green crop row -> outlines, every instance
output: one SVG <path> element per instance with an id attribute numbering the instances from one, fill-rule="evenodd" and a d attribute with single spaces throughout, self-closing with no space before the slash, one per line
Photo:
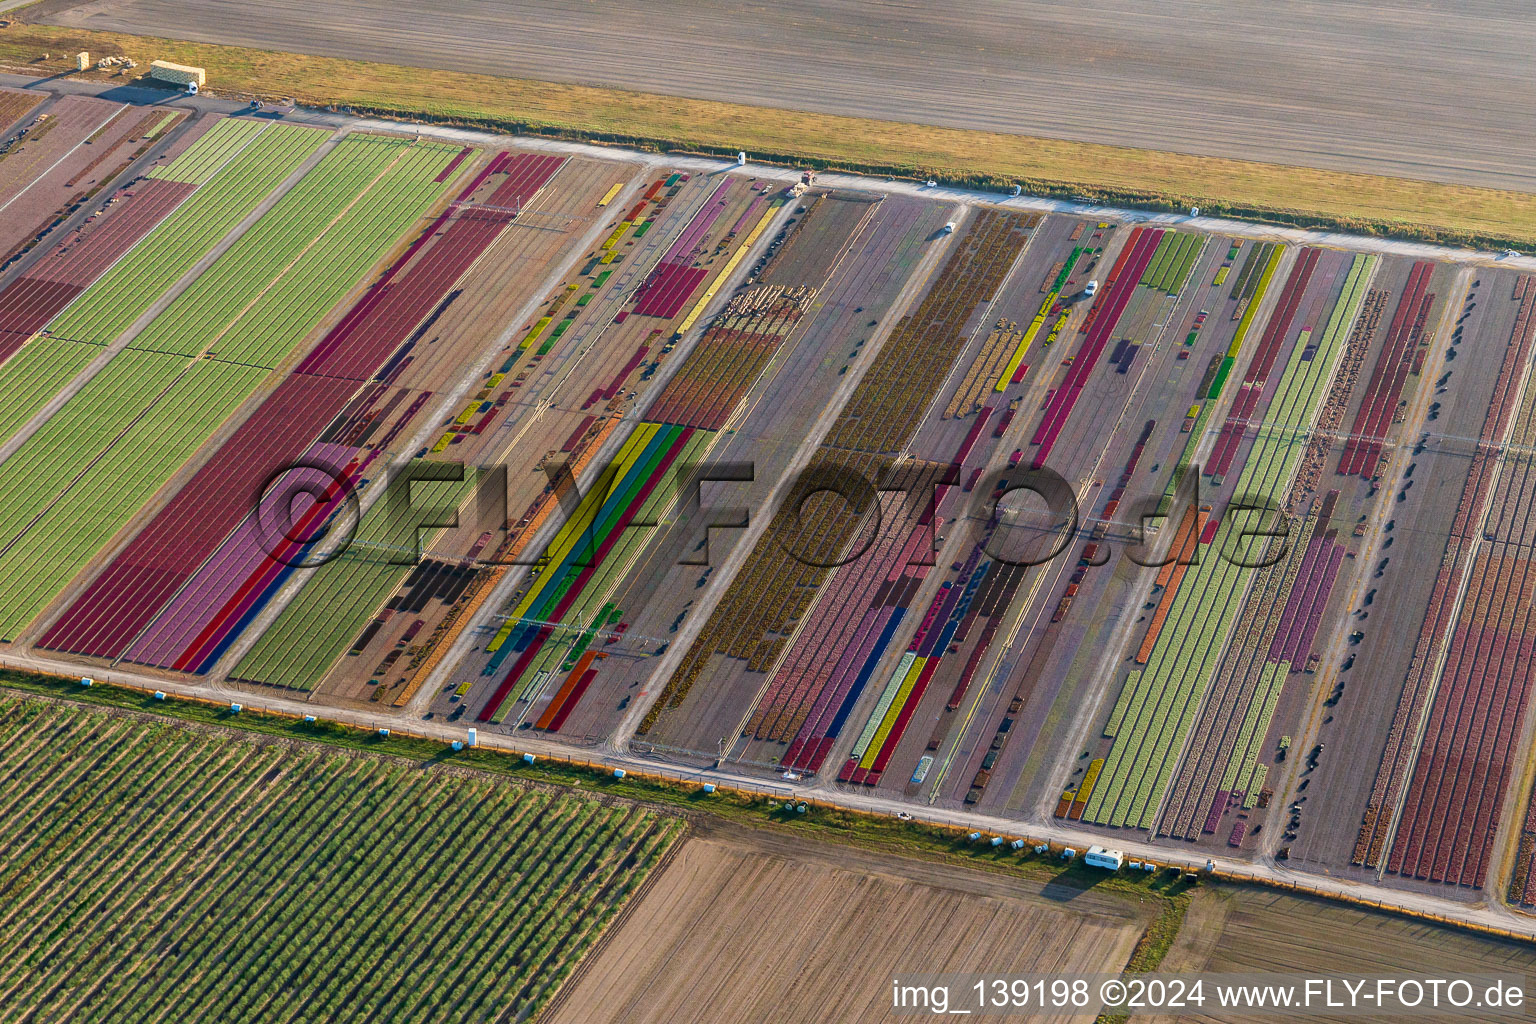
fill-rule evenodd
<path id="1" fill-rule="evenodd" d="M 1139 283 L 1169 294 L 1177 294 L 1182 288 L 1188 276 L 1191 265 L 1200 252 L 1205 236 L 1167 231 L 1162 237 Z"/>
<path id="2" fill-rule="evenodd" d="M 1151 279 L 1151 286 L 1170 294 L 1177 294 L 1182 290 L 1189 276 L 1190 271 L 1204 244 L 1204 236 L 1193 234 L 1180 234 L 1176 245 L 1172 248 L 1165 263 Z"/>
<path id="3" fill-rule="evenodd" d="M 1193 718 L 1203 686 L 1221 652 L 1241 590 L 1241 570 L 1207 546 L 1200 547 L 1198 564 L 1187 569 L 1159 638 L 1136 685 L 1137 691 L 1084 812 L 1085 821 L 1150 828 L 1158 806 L 1151 800 L 1154 791 L 1160 796 Z M 1220 533 L 1231 531 L 1225 523 Z"/>
<path id="4" fill-rule="evenodd" d="M 446 775 L 401 762 L 270 744 L 166 724 L 115 719 L 101 712 L 23 698 L 0 699 L 0 837 L 0 886 L 9 898 L 0 913 L 0 1017 L 77 1024 L 136 1024 L 169 1020 L 375 1022 L 521 1020 L 533 1018 L 682 832 L 682 822 L 636 805 L 614 804 L 471 775 Z"/>
<path id="5" fill-rule="evenodd" d="M 1121 716 L 1110 752 L 1084 814 L 1085 821 L 1151 828 L 1186 737 L 1194 722 L 1253 569 L 1242 567 L 1242 529 L 1263 529 L 1262 513 L 1228 513 L 1213 545 L 1201 547 L 1199 564 L 1186 573 L 1145 669 L 1125 683 L 1136 692 L 1116 702 Z M 1298 464 L 1318 404 L 1326 390 L 1336 354 L 1363 301 L 1375 258 L 1357 255 L 1312 359 L 1303 359 L 1306 338 L 1295 344 L 1280 385 L 1239 479 L 1236 493 L 1280 503 Z M 1267 732 L 1267 717 L 1253 727 Z"/>
<path id="6" fill-rule="evenodd" d="M 11 640 L 171 476 L 266 375 L 266 370 L 203 360 L 188 366 L 183 358 L 125 351 L 99 377 L 121 385 L 102 403 L 102 417 L 90 426 L 108 423 L 116 433 L 107 446 L 83 449 L 70 433 L 49 433 L 61 446 L 50 453 L 36 434 L 0 470 L 0 493 L 7 495 L 0 511 L 12 541 L 0 557 L 0 635 Z M 29 466 L 56 486 L 39 490 L 22 467 Z M 23 518 L 30 519 L 17 535 L 9 527 Z M 78 395 L 65 408 L 75 407 L 82 396 Z M 69 451 L 70 458 L 56 458 L 60 451 Z M 146 406 L 144 394 L 154 395 Z"/>
<path id="7" fill-rule="evenodd" d="M 43 337 L 31 340 L 0 367 L 0 424 L 0 443 L 11 437 L 67 383 L 73 379 L 90 361 L 101 353 L 101 347 Z"/>
<path id="8" fill-rule="evenodd" d="M 1229 298 L 1236 299 L 1252 298 L 1257 279 L 1256 275 L 1280 247 L 1274 243 L 1256 243 L 1250 250 L 1237 277 L 1233 282 Z M 1227 258 L 1233 258 L 1230 251 Z"/>
<path id="9" fill-rule="evenodd" d="M 1289 662 L 1265 662 L 1260 669 L 1258 683 L 1232 747 L 1219 788 L 1229 791 L 1246 791 L 1261 747 L 1280 696 L 1285 678 L 1289 671 Z"/>
<path id="10" fill-rule="evenodd" d="M 169 288 L 183 276 L 325 142 L 328 132 L 312 128 L 273 124 L 251 139 L 192 195 L 50 324 L 53 336 L 107 345 L 120 336 Z"/>
<path id="11" fill-rule="evenodd" d="M 1294 348 L 1284 380 L 1301 382 L 1283 393 L 1258 429 L 1254 447 L 1239 479 L 1238 493 L 1261 493 L 1279 505 L 1311 438 L 1311 428 L 1318 401 L 1326 389 L 1332 365 L 1361 310 L 1377 260 L 1374 255 L 1355 256 L 1342 289 L 1311 360 L 1302 360 L 1308 339 L 1305 331 Z M 1246 790 L 1262 744 L 1268 732 L 1286 673 L 1265 665 L 1260 684 L 1245 714 L 1243 726 L 1231 751 L 1221 789 Z"/>
<path id="12" fill-rule="evenodd" d="M 1177 465 L 1191 465 L 1196 450 L 1205 438 L 1206 431 L 1218 408 L 1216 401 L 1232 369 L 1267 288 L 1284 254 L 1283 247 L 1265 242 L 1254 247 L 1244 268 L 1246 274 L 1257 265 L 1258 271 L 1251 274 L 1246 288 L 1249 296 L 1241 314 L 1238 327 L 1209 389 L 1200 398 L 1204 399 L 1196 422 L 1187 439 Z M 1164 496 L 1164 502 L 1172 498 L 1177 480 L 1170 480 Z M 1233 286 L 1235 298 L 1237 286 Z"/>
<path id="13" fill-rule="evenodd" d="M 103 369 L 51 417 L 0 466 L 0 549 L 11 544 L 46 505 L 68 488 L 98 454 L 106 450 L 142 410 L 168 387 L 187 366 L 187 360 L 150 353 L 126 352 Z"/>
<path id="14" fill-rule="evenodd" d="M 233 157 L 270 126 L 270 122 L 239 118 L 224 118 L 179 156 L 165 166 L 156 168 L 148 174 L 149 178 L 199 185 L 208 181 Z"/>
<path id="15" fill-rule="evenodd" d="M 50 337 L 36 337 L 5 366 L 6 380 L 31 382 L 29 387 L 7 389 L 0 425 L 6 438 L 44 407 L 56 391 L 76 375 L 95 355 L 149 308 L 161 289 L 170 286 L 324 140 L 323 134 L 307 128 L 264 135 L 268 125 L 236 121 L 234 129 L 225 129 L 223 122 L 197 144 L 222 138 L 225 153 L 246 149 L 213 183 L 200 189 L 125 256 L 50 325 Z M 54 353 L 74 367 L 46 365 Z M 200 228 L 215 234 L 200 240 L 194 236 Z"/>
<path id="16" fill-rule="evenodd" d="M 302 690 L 313 690 L 339 655 L 355 640 L 383 603 L 409 573 L 419 547 L 428 544 L 428 533 L 417 524 L 451 521 L 425 510 L 457 508 L 474 487 L 473 480 L 411 483 L 409 504 L 386 493 L 375 500 L 359 525 L 354 542 L 336 558 L 316 568 L 299 594 L 288 604 L 231 673 L 235 678 Z"/>
<path id="17" fill-rule="evenodd" d="M 0 468 L 0 544 L 10 544 L 0 557 L 0 567 L 27 567 L 28 578 L 0 585 L 0 634 L 12 638 L 90 558 L 124 523 L 246 398 L 266 374 L 267 364 L 286 353 L 424 211 L 444 186 L 432 182 L 455 149 L 359 135 L 344 141 L 277 206 L 140 336 L 145 339 L 120 353 Z M 188 357 L 215 338 L 228 361 L 188 361 Z M 86 517 L 63 538 L 47 536 L 55 520 L 72 515 Z M 137 440 L 149 436 L 152 449 L 148 458 L 135 450 Z M 156 339 L 195 339 L 197 344 L 156 346 Z"/>
<path id="18" fill-rule="evenodd" d="M 273 367 L 431 205 L 446 186 L 433 181 L 458 149 L 377 136 L 349 135 L 231 247 L 135 339 L 132 347 L 192 356 L 211 348 L 217 359 Z"/>
<path id="19" fill-rule="evenodd" d="M 1142 285 L 1150 285 L 1166 261 L 1171 250 L 1175 247 L 1180 236 L 1175 231 L 1165 231 L 1161 237 L 1152 258 L 1147 265 L 1138 283 Z"/>
<path id="20" fill-rule="evenodd" d="M 1279 503 L 1308 441 L 1317 403 L 1325 390 L 1336 355 L 1359 314 L 1378 258 L 1371 255 L 1356 255 L 1337 300 L 1311 360 L 1302 360 L 1305 346 L 1299 342 L 1292 352 L 1279 393 L 1258 429 L 1254 447 L 1240 475 L 1237 487 L 1238 494 L 1264 494 Z M 1300 381 L 1300 386 L 1286 387 L 1291 381 Z"/>
<path id="21" fill-rule="evenodd" d="M 1113 738 L 1118 734 L 1128 713 L 1132 710 L 1138 682 L 1141 672 L 1133 670 L 1129 673 L 1102 733 L 1106 737 Z"/>

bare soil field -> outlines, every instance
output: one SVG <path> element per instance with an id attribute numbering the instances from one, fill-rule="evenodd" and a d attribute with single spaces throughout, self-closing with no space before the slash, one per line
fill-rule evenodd
<path id="1" fill-rule="evenodd" d="M 596 5 L 576 0 L 539 0 L 510 8 L 494 0 L 390 2 L 386 0 L 273 0 L 257 19 L 237 0 L 51 0 L 26 17 L 59 25 L 610 87 L 773 107 L 1527 190 L 1536 185 L 1526 154 L 1536 145 L 1536 128 L 1526 114 L 1536 101 L 1536 81 L 1519 72 L 1536 43 L 1536 28 L 1510 0 L 1481 0 L 1440 9 L 1405 0 L 1370 5 L 1359 0 L 1304 8 L 1247 0 L 1226 4 L 1108 0 L 1090 5 L 977 0 L 946 6 L 873 4 L 865 0 L 796 0 L 767 7 L 736 0 L 667 0 Z"/>
<path id="2" fill-rule="evenodd" d="M 1302 973 L 1346 972 L 1369 976 L 1408 976 L 1527 975 L 1536 967 L 1536 951 L 1526 945 L 1477 936 L 1439 926 L 1270 891 L 1202 888 L 1195 894 L 1180 931 L 1159 970 L 1166 973 Z M 1210 1015 L 1150 1018 L 1159 1022 L 1224 1022 L 1232 1018 Z M 1309 1015 L 1307 1019 L 1321 1022 L 1383 1020 L 1379 1017 Z"/>
<path id="3" fill-rule="evenodd" d="M 730 827 L 689 838 L 542 1018 L 545 1024 L 598 1024 L 602 1022 L 692 1024 L 892 1021 L 890 978 L 903 972 L 1042 971 L 1112 971 L 1122 968 L 1147 920 L 1126 900 L 1008 876 L 974 872 Z M 996 1020 L 1035 1020 L 1020 1014 Z"/>

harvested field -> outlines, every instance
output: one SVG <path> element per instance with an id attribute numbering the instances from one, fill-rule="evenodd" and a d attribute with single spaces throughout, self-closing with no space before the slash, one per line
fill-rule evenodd
<path id="1" fill-rule="evenodd" d="M 5 988 L 0 1011 L 7 1019 L 130 1021 L 148 1006 L 177 1020 L 208 1012 L 225 1021 L 334 1020 L 498 1019 L 537 1012 L 683 831 L 681 822 L 634 805 L 580 798 L 448 770 L 179 726 L 39 700 L 10 697 L 0 700 L 0 745 L 7 775 L 0 793 L 6 841 L 0 876 L 10 896 L 4 920 Z M 422 949 L 453 952 L 453 957 L 403 953 Z"/>
<path id="2" fill-rule="evenodd" d="M 1115 971 L 1123 966 L 1143 926 L 1128 902 L 1011 877 L 927 865 L 801 841 L 789 842 L 734 829 L 687 840 L 559 997 L 547 1018 L 550 1024 L 756 1024 L 770 1019 L 778 1024 L 890 1021 L 890 977 L 905 972 Z M 997 1017 L 1020 1022 L 1041 1019 L 1028 1014 Z"/>
<path id="3" fill-rule="evenodd" d="M 1516 154 L 1532 151 L 1536 135 L 1510 136 L 1536 101 L 1531 84 L 1501 73 L 1536 49 L 1536 34 L 1515 8 L 1489 0 L 1442 11 L 1400 1 L 1381 8 L 1355 1 L 1309 11 L 1305 18 L 1256 0 L 1222 6 L 1218 15 L 1200 4 L 1116 0 L 1086 9 L 1072 4 L 896 10 L 822 0 L 800 0 L 777 8 L 772 19 L 739 0 L 672 0 L 593 7 L 573 0 L 553 0 L 526 8 L 511 22 L 491 0 L 456 4 L 279 0 L 258 20 L 235 0 L 53 0 L 27 16 L 79 28 L 136 33 L 533 79 L 572 82 L 885 120 L 1040 135 L 1055 138 L 1482 184 L 1529 191 L 1536 179 Z M 1311 61 L 1329 66 L 1325 82 L 1294 72 Z M 633 46 L 636 38 L 667 38 L 666 52 Z M 785 47 L 784 33 L 819 42 L 813 49 Z M 402 18 L 412 26 L 408 39 L 397 30 Z M 1093 75 L 1075 73 L 1092 58 Z"/>
<path id="4" fill-rule="evenodd" d="M 16 23 L 0 39 L 0 62 L 32 73 L 64 70 L 59 55 L 77 48 L 219 68 L 222 91 L 385 112 L 408 120 L 422 116 L 481 123 L 489 127 L 636 140 L 671 147 L 776 154 L 784 161 L 860 167 L 921 178 L 935 173 L 974 183 L 1025 182 L 1030 189 L 1065 196 L 1087 193 L 1134 203 L 1153 198 L 1175 209 L 1195 205 L 1213 211 L 1450 241 L 1536 241 L 1536 194 L 1419 182 L 1406 186 L 1401 179 L 1048 139 L 791 111 L 446 71 L 425 75 L 414 68 Z"/>
<path id="5" fill-rule="evenodd" d="M 1475 935 L 1418 921 L 1265 890 L 1202 888 L 1194 894 L 1179 935 L 1162 963 L 1162 971 L 1185 975 L 1198 972 L 1247 973 L 1276 972 L 1304 976 L 1343 971 L 1353 975 L 1390 977 L 1527 976 L 1536 968 L 1536 952 L 1528 945 Z M 1157 1024 L 1230 1024 L 1231 1016 L 1218 1014 L 1191 1014 L 1146 1017 Z M 1307 1017 L 1332 1024 L 1358 1020 L 1386 1024 L 1403 1018 L 1314 1012 Z"/>

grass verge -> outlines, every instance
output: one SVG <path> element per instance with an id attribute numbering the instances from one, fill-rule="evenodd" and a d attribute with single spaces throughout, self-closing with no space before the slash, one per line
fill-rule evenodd
<path id="1" fill-rule="evenodd" d="M 1139 938 L 1125 969 L 1125 974 L 1150 973 L 1158 970 L 1177 937 L 1182 926 L 1191 900 L 1187 887 L 1168 886 L 1163 892 L 1158 907 L 1158 914 Z M 1125 1024 L 1130 1018 L 1130 1014 L 1105 1012 L 1096 1017 L 1095 1024 Z"/>
<path id="2" fill-rule="evenodd" d="M 1084 198 L 1131 207 L 1178 211 L 1197 204 L 1207 214 L 1491 248 L 1536 243 L 1536 194 L 984 132 L 807 113 L 587 87 L 19 23 L 0 31 L 0 66 L 38 75 L 69 73 L 74 52 L 128 56 L 142 64 L 162 59 L 208 67 L 210 88 L 223 97 L 293 98 L 306 105 L 347 108 L 363 114 L 660 149 L 734 156 L 742 148 L 757 160 L 922 179 L 986 188 L 1018 183 L 1030 194 Z"/>
<path id="3" fill-rule="evenodd" d="M 802 813 L 776 799 L 723 788 L 706 795 L 700 786 L 630 772 L 621 780 L 608 771 L 540 755 L 532 765 L 505 751 L 479 747 L 455 752 L 440 741 L 391 733 L 387 738 L 374 731 L 323 721 L 308 723 L 295 717 L 246 709 L 236 714 L 222 704 L 170 696 L 160 701 L 145 691 L 98 681 L 88 689 L 72 679 L 0 668 L 0 688 L 95 706 L 156 715 L 192 724 L 219 727 L 399 758 L 425 766 L 441 764 L 533 783 L 558 786 L 630 800 L 691 815 L 708 815 L 756 827 L 769 824 L 822 840 L 1052 881 L 1069 887 L 1116 894 L 1129 899 L 1177 899 L 1191 883 L 1178 872 L 1110 874 L 1084 866 L 1080 859 L 1067 866 L 1050 856 L 968 841 L 965 830 L 817 805 Z"/>

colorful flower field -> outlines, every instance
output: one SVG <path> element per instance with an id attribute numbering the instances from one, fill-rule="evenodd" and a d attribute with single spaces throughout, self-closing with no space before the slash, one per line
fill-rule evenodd
<path id="1" fill-rule="evenodd" d="M 1536 813 L 1530 792 L 1532 351 L 1536 351 L 1536 284 L 1505 260 L 1266 230 L 1169 214 L 1134 218 L 1071 205 L 1043 215 L 1003 197 L 718 165 L 701 158 L 473 141 L 458 131 L 137 107 L 83 95 L 39 113 L 0 89 L 0 203 L 15 202 L 0 250 L 0 655 L 219 695 L 329 705 L 637 756 L 827 790 L 1121 837 L 1475 900 L 1492 887 L 1536 907 Z"/>

